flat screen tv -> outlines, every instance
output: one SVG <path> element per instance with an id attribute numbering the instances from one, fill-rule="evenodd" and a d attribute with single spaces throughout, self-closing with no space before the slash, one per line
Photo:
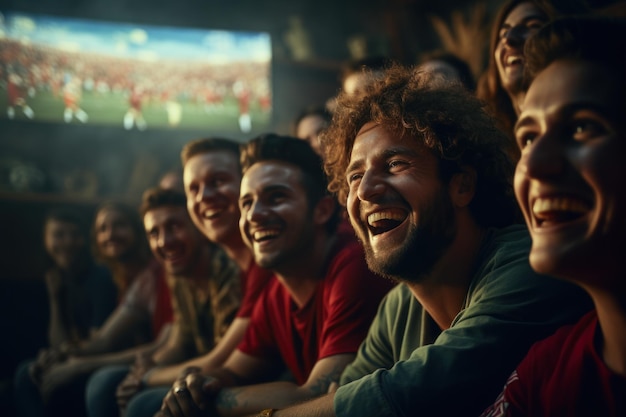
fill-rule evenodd
<path id="1" fill-rule="evenodd" d="M 128 130 L 147 131 L 154 129 L 180 129 L 209 132 L 244 133 L 267 130 L 271 123 L 272 108 L 271 85 L 271 39 L 268 33 L 158 26 L 79 19 L 14 12 L 0 13 L 0 91 L 1 119 L 78 125 L 115 126 Z"/>

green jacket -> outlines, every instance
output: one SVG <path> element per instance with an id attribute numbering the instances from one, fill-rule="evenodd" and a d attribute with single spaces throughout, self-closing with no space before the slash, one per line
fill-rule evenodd
<path id="1" fill-rule="evenodd" d="M 562 281 L 535 274 L 527 263 L 530 240 L 526 227 L 516 225 L 501 229 L 493 229 L 488 232 L 478 256 L 476 267 L 464 305 L 449 329 L 442 332 L 422 308 L 406 285 L 402 284 L 393 289 L 382 302 L 366 339 L 362 344 L 354 362 L 346 368 L 341 379 L 342 385 L 336 393 L 334 403 L 337 416 L 436 416 L 477 415 L 488 405 L 494 401 L 511 372 L 534 342 L 548 336 L 562 325 L 574 322 L 592 307 L 589 297 L 576 286 Z"/>

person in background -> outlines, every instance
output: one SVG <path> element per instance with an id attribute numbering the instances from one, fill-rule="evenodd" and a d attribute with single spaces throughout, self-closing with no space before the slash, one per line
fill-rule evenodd
<path id="1" fill-rule="evenodd" d="M 524 47 L 526 40 L 548 22 L 561 15 L 587 13 L 588 8 L 583 0 L 509 0 L 500 9 L 493 23 L 489 47 L 489 62 L 486 70 L 479 80 L 476 95 L 487 103 L 489 111 L 497 120 L 501 129 L 511 137 L 510 145 L 506 148 L 516 160 L 519 156 L 519 151 L 512 140 L 513 128 L 520 110 L 519 106 L 523 100 L 525 92 L 522 85 L 525 62 Z"/>
<path id="2" fill-rule="evenodd" d="M 269 134 L 255 138 L 245 146 L 242 157 L 243 173 L 239 203 L 241 213 L 240 228 L 245 241 L 252 250 L 257 264 L 274 271 L 276 278 L 265 291 L 255 308 L 243 341 L 222 366 L 207 375 L 196 372 L 179 379 L 163 402 L 162 415 L 177 415 L 182 410 L 189 410 L 189 417 L 208 409 L 220 415 L 242 415 L 273 406 L 283 406 L 318 396 L 326 392 L 331 382 L 336 381 L 345 365 L 351 361 L 368 328 L 380 300 L 391 286 L 390 282 L 370 272 L 367 268 L 362 250 L 353 233 L 336 229 L 340 218 L 335 198 L 327 193 L 327 183 L 320 158 L 308 144 L 296 138 Z M 296 381 L 275 381 L 278 369 L 288 368 Z"/>
<path id="3" fill-rule="evenodd" d="M 44 246 L 52 264 L 45 273 L 45 281 L 50 302 L 49 343 L 51 348 L 59 348 L 65 345 L 72 345 L 86 339 L 101 326 L 114 309 L 117 302 L 117 290 L 108 269 L 94 262 L 89 250 L 87 229 L 80 214 L 69 210 L 57 209 L 48 213 L 44 221 Z"/>
<path id="4" fill-rule="evenodd" d="M 343 63 L 339 76 L 340 85 L 341 85 L 340 93 L 343 92 L 348 95 L 357 95 L 361 94 L 368 84 L 381 77 L 385 69 L 392 65 L 392 60 L 386 57 L 380 56 L 372 56 L 368 57 L 349 60 Z M 326 108 L 333 114 L 336 104 L 336 96 L 327 101 Z"/>
<path id="5" fill-rule="evenodd" d="M 55 209 L 46 215 L 43 228 L 44 246 L 50 261 L 50 265 L 45 274 L 45 282 L 48 292 L 50 315 L 48 328 L 49 342 L 49 350 L 54 351 L 69 345 L 74 345 L 86 339 L 102 325 L 115 307 L 117 302 L 117 291 L 108 269 L 93 262 L 89 249 L 87 228 L 80 214 L 66 209 Z M 25 401 L 17 400 L 17 404 L 28 406 L 28 393 L 37 396 L 36 386 L 29 383 L 29 370 L 34 364 L 34 360 L 28 360 L 18 366 L 15 377 L 16 397 L 26 395 Z"/>
<path id="6" fill-rule="evenodd" d="M 314 106 L 305 109 L 295 118 L 292 131 L 293 136 L 307 141 L 316 152 L 321 156 L 322 154 L 320 139 L 320 135 L 329 125 L 332 117 L 331 113 L 324 107 L 320 106 Z"/>
<path id="7" fill-rule="evenodd" d="M 80 370 L 89 372 L 101 368 L 90 379 L 87 385 L 87 408 L 90 416 L 113 416 L 118 414 L 118 406 L 123 411 L 138 398 L 137 393 L 147 394 L 154 389 L 145 376 L 149 373 L 156 376 L 165 365 L 175 366 L 190 358 L 210 351 L 221 338 L 234 318 L 241 300 L 239 269 L 218 246 L 209 241 L 196 229 L 187 212 L 185 195 L 180 191 L 155 188 L 144 191 L 140 211 L 153 255 L 163 266 L 168 277 L 172 282 L 172 295 L 175 317 L 168 335 L 163 341 L 112 354 L 87 357 L 80 361 Z M 150 417 L 159 409 L 164 393 L 158 396 Z M 126 412 L 127 416 L 137 415 L 132 406 Z M 149 403 L 142 405 L 141 409 L 149 408 Z M 136 360 L 129 373 L 129 366 L 134 360 Z"/>
<path id="8" fill-rule="evenodd" d="M 515 192 L 532 237 L 530 264 L 534 270 L 577 284 L 589 293 L 596 307 L 575 325 L 562 328 L 550 337 L 535 344 L 508 379 L 501 395 L 482 416 L 625 416 L 626 410 L 626 284 L 621 256 L 626 243 L 626 174 L 623 162 L 626 154 L 626 19 L 571 17 L 556 20 L 540 31 L 525 45 L 526 75 L 531 81 L 514 131 L 522 154 L 515 174 Z"/>
<path id="9" fill-rule="evenodd" d="M 530 244 L 527 228 L 522 225 L 512 189 L 513 163 L 501 148 L 508 138 L 496 128 L 479 100 L 458 84 L 451 83 L 432 73 L 395 66 L 362 97 L 340 96 L 332 124 L 323 137 L 326 169 L 330 176 L 330 188 L 346 204 L 352 225 L 364 248 L 369 269 L 400 282 L 384 299 L 355 360 L 344 369 L 338 390 L 315 400 L 274 412 L 274 417 L 295 416 L 316 416 L 477 415 L 492 400 L 511 370 L 535 341 L 545 337 L 562 325 L 576 321 L 591 307 L 587 296 L 575 286 L 536 275 L 527 263 Z"/>
<path id="10" fill-rule="evenodd" d="M 476 88 L 475 78 L 468 64 L 456 55 L 450 52 L 438 50 L 423 55 L 417 67 L 418 70 L 431 71 L 440 75 L 449 80 L 458 81 L 471 92 L 474 92 Z"/>
<path id="11" fill-rule="evenodd" d="M 75 358 L 114 352 L 152 341 L 172 319 L 172 310 L 168 287 L 162 269 L 152 256 L 137 212 L 125 204 L 110 201 L 100 206 L 96 212 L 93 229 L 93 242 L 96 258 L 107 266 L 112 272 L 120 297 L 118 305 L 100 328 L 88 338 L 77 343 L 64 345 L 59 348 L 43 351 L 26 372 L 16 375 L 16 408 L 22 416 L 64 416 L 69 414 L 79 416 L 85 414 L 84 387 L 89 374 L 82 373 L 77 377 L 75 364 Z"/>
<path id="12" fill-rule="evenodd" d="M 184 189 L 183 176 L 182 169 L 178 168 L 174 168 L 164 173 L 160 178 L 158 183 L 158 187 L 165 189 L 169 189 L 182 192 L 184 193 Z"/>

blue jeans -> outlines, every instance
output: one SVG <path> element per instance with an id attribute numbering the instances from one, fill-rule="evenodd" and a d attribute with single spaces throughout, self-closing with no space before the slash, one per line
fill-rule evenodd
<path id="1" fill-rule="evenodd" d="M 171 386 L 165 386 L 161 387 L 154 387 L 145 389 L 132 398 L 129 403 L 126 412 L 126 417 L 153 417 L 155 413 L 159 411 L 161 407 L 163 399 L 168 392 Z"/>
<path id="2" fill-rule="evenodd" d="M 87 384 L 86 391 L 86 400 L 87 412 L 89 417 L 111 417 L 118 416 L 119 412 L 115 395 L 117 387 L 123 380 L 129 372 L 130 367 L 126 365 L 112 365 L 101 368 L 92 375 Z"/>

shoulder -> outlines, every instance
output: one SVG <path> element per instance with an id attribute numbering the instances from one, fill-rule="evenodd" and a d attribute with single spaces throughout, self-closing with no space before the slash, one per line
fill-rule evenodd
<path id="1" fill-rule="evenodd" d="M 595 309 L 585 315 L 575 324 L 563 326 L 550 336 L 534 344 L 529 351 L 525 361 L 530 362 L 536 370 L 552 368 L 560 361 L 572 356 L 575 352 L 589 348 L 593 344 L 593 340 L 597 324 L 597 315 Z"/>

